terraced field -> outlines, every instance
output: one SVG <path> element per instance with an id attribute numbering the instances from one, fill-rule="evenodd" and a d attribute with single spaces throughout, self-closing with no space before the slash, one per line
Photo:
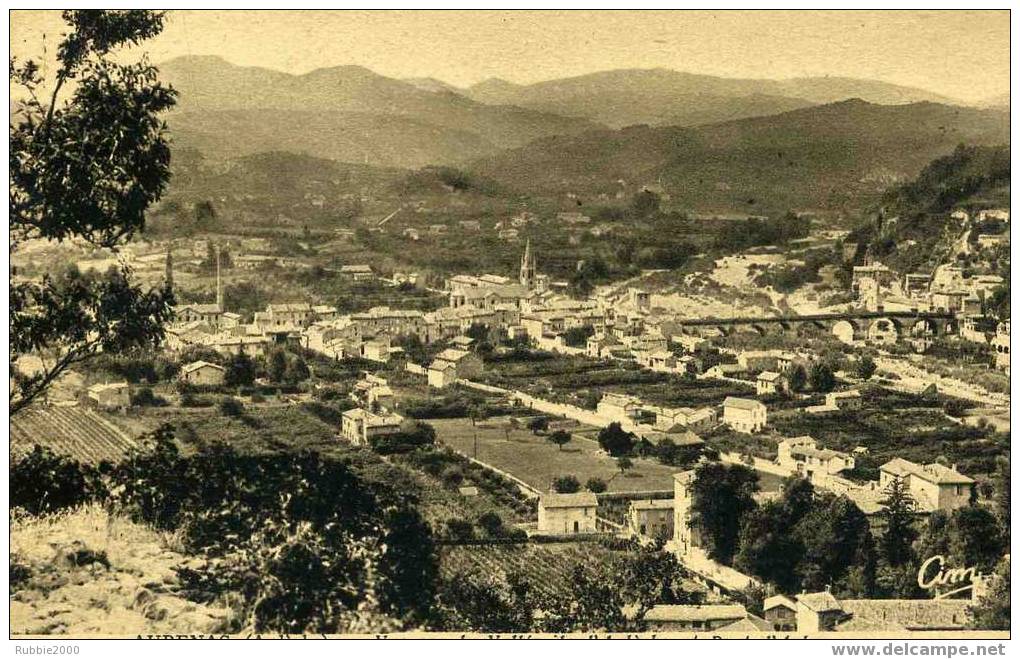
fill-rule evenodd
<path id="1" fill-rule="evenodd" d="M 97 463 L 103 460 L 117 460 L 137 444 L 128 434 L 99 412 L 84 407 L 58 407 L 46 406 L 27 409 L 12 417 L 10 425 L 10 450 L 12 456 L 19 456 L 31 451 L 34 445 L 38 444 L 58 454 L 67 455 L 82 462 Z"/>
<path id="2" fill-rule="evenodd" d="M 568 586 L 575 566 L 584 565 L 608 575 L 613 565 L 631 555 L 627 550 L 612 550 L 596 542 L 571 542 L 565 543 L 506 545 L 475 545 L 445 546 L 440 549 L 440 570 L 445 578 L 473 571 L 485 575 L 501 575 L 517 574 L 523 576 L 536 592 L 546 596 L 554 595 Z M 697 583 L 688 579 L 683 579 L 684 590 L 702 592 L 708 602 L 721 601 Z"/>
<path id="3" fill-rule="evenodd" d="M 506 574 L 523 575 L 534 588 L 546 594 L 552 594 L 567 585 L 574 567 L 579 564 L 600 565 L 604 568 L 616 560 L 628 555 L 626 551 L 612 551 L 593 542 L 580 542 L 576 543 L 505 545 L 481 545 L 449 546 L 441 548 L 441 572 L 447 577 L 472 571 L 487 575 Z"/>

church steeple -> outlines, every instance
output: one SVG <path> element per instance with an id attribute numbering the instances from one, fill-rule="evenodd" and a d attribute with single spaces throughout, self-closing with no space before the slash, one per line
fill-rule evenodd
<path id="1" fill-rule="evenodd" d="M 522 257 L 520 271 L 519 280 L 521 285 L 529 289 L 535 288 L 536 272 L 535 258 L 531 251 L 529 238 L 526 243 L 525 251 Z"/>

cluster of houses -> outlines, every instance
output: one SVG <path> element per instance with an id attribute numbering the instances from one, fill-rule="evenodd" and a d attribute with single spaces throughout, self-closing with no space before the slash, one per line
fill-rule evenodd
<path id="1" fill-rule="evenodd" d="M 955 314 L 959 322 L 959 336 L 963 340 L 992 347 L 995 368 L 1009 372 L 1009 321 L 1001 322 L 983 313 L 984 303 L 993 292 L 1007 282 L 997 274 L 976 274 L 968 276 L 960 266 L 950 263 L 940 265 L 931 273 L 909 273 L 901 278 L 881 263 L 870 263 L 853 268 L 852 289 L 868 310 L 908 310 L 947 312 Z M 932 343 L 931 329 L 922 325 L 911 329 L 910 339 L 916 350 L 923 353 Z M 882 328 L 880 323 L 875 323 L 869 330 L 869 338 L 879 343 L 890 343 L 898 338 L 893 328 Z M 981 211 L 978 215 L 987 219 L 1004 219 L 1008 223 L 1008 210 Z M 983 246 L 993 238 L 1009 241 L 1007 236 L 979 236 L 978 244 Z M 969 217 L 966 211 L 956 211 L 962 221 L 967 222 Z M 852 342 L 854 337 L 850 336 L 843 339 Z"/>
<path id="2" fill-rule="evenodd" d="M 351 397 L 357 406 L 342 413 L 339 431 L 339 436 L 356 446 L 369 446 L 373 439 L 399 433 L 403 430 L 405 419 L 395 411 L 396 399 L 393 390 L 385 379 L 365 372 L 352 388 Z"/>
<path id="3" fill-rule="evenodd" d="M 967 608 L 973 600 L 949 599 L 911 600 L 881 599 L 839 599 L 827 591 L 794 595 L 776 594 L 765 599 L 761 616 L 753 615 L 739 604 L 656 605 L 644 617 L 651 631 L 789 632 L 870 631 L 947 631 L 964 629 L 967 623 Z M 703 554 L 699 548 L 699 534 L 691 513 L 691 492 L 694 471 L 675 474 L 674 498 L 631 499 L 623 531 L 641 538 L 667 540 L 667 547 L 692 566 L 700 565 L 696 557 Z M 880 487 L 886 487 L 892 479 L 900 479 L 918 503 L 920 514 L 940 510 L 950 511 L 967 504 L 972 481 L 951 468 L 936 464 L 922 465 L 895 458 L 882 466 Z M 540 495 L 537 533 L 552 536 L 584 535 L 604 532 L 607 527 L 600 524 L 598 496 L 588 491 L 568 494 L 552 493 Z M 819 448 L 810 436 L 788 439 L 780 448 L 780 464 L 795 465 L 801 474 L 810 475 L 815 468 L 831 474 L 853 466 L 852 456 Z M 974 598 L 986 590 L 986 584 L 976 583 Z M 754 580 L 730 569 L 732 573 L 752 584 Z"/>

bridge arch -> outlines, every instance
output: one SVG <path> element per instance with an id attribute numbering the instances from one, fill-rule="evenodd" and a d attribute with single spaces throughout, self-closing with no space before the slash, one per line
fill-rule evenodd
<path id="1" fill-rule="evenodd" d="M 853 343 L 857 338 L 860 328 L 857 322 L 851 319 L 843 319 L 834 323 L 831 330 L 833 335 L 843 342 L 849 344 Z"/>
<path id="2" fill-rule="evenodd" d="M 925 318 L 919 318 L 911 324 L 910 331 L 911 336 L 916 337 L 929 337 L 938 335 L 940 333 L 938 323 L 931 319 Z"/>
<path id="3" fill-rule="evenodd" d="M 898 319 L 886 317 L 881 317 L 876 319 L 869 325 L 867 333 L 867 340 L 872 343 L 887 344 L 895 343 L 900 337 L 902 329 L 902 324 Z"/>

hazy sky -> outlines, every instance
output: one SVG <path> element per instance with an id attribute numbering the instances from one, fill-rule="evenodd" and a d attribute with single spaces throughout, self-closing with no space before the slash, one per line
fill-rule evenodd
<path id="1" fill-rule="evenodd" d="M 462 86 L 493 76 L 523 83 L 617 68 L 657 67 L 731 77 L 781 78 L 823 75 L 862 77 L 919 87 L 970 102 L 1009 92 L 1009 12 L 1005 11 L 423 11 L 178 11 L 171 12 L 165 32 L 145 46 L 156 63 L 181 55 L 219 55 L 236 64 L 261 66 L 296 73 L 327 66 L 358 64 L 392 77 L 432 76 Z M 57 12 L 14 11 L 10 22 L 13 54 L 38 53 L 44 32 L 51 52 L 62 25 Z"/>

